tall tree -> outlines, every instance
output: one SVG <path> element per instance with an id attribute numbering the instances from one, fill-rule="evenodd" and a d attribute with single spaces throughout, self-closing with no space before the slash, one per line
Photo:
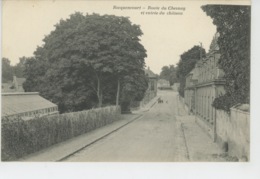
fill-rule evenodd
<path id="1" fill-rule="evenodd" d="M 127 76 L 131 76 L 137 71 L 143 71 L 144 67 L 144 59 L 146 56 L 146 51 L 140 43 L 139 36 L 143 35 L 139 26 L 132 24 L 128 18 L 109 15 L 100 16 L 99 14 L 85 15 L 85 16 L 80 13 L 75 13 L 65 20 L 61 20 L 56 26 L 55 30 L 43 39 L 45 43 L 42 48 L 38 48 L 35 53 L 35 60 L 40 61 L 45 67 L 43 83 L 44 85 L 40 90 L 46 97 L 58 103 L 62 106 L 63 111 L 81 110 L 85 108 L 89 108 L 95 106 L 102 106 L 103 100 L 111 104 L 118 103 L 120 89 L 127 83 L 123 82 Z M 137 73 L 141 79 L 143 73 Z"/>
<path id="2" fill-rule="evenodd" d="M 213 19 L 213 24 L 217 25 L 217 31 L 219 34 L 218 42 L 220 54 L 221 56 L 219 62 L 220 67 L 224 70 L 226 82 L 225 86 L 226 90 L 226 94 L 220 98 L 216 99 L 214 103 L 220 104 L 214 107 L 216 107 L 224 109 L 223 106 L 226 106 L 226 111 L 232 106 L 238 103 L 249 103 L 250 95 L 250 31 L 251 21 L 250 23 L 251 11 L 250 6 L 216 5 L 207 5 L 201 7 L 206 13 L 209 16 Z"/>
<path id="3" fill-rule="evenodd" d="M 168 66 L 163 66 L 160 74 L 160 78 L 169 81 L 170 85 L 172 85 L 176 82 L 178 81 L 176 74 L 177 70 L 174 66 L 175 65 L 170 65 Z"/>
<path id="4" fill-rule="evenodd" d="M 122 80 L 122 86 L 123 86 L 121 90 L 121 103 L 122 111 L 130 111 L 130 105 L 132 101 L 141 101 L 144 96 L 148 86 L 148 78 L 142 70 L 138 70 L 140 71 L 135 71 L 131 76 L 129 75 L 125 76 Z"/>
<path id="5" fill-rule="evenodd" d="M 180 57 L 180 59 L 178 63 L 177 78 L 179 79 L 180 85 L 179 90 L 179 94 L 184 97 L 184 92 L 186 76 L 195 66 L 196 62 L 201 58 L 205 57 L 206 54 L 205 49 L 199 46 L 194 46 L 194 47 L 183 53 Z"/>
<path id="6" fill-rule="evenodd" d="M 13 69 L 10 63 L 10 60 L 6 58 L 2 58 L 2 82 L 5 82 L 3 83 L 10 81 L 14 80 L 13 79 Z"/>
<path id="7" fill-rule="evenodd" d="M 19 59 L 19 63 L 18 63 L 13 67 L 14 71 L 13 69 L 15 76 L 20 78 L 24 77 L 25 64 L 27 59 L 26 57 L 22 57 L 20 58 Z"/>

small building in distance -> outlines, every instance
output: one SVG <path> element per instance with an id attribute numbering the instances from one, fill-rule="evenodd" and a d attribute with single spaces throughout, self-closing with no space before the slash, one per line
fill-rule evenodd
<path id="1" fill-rule="evenodd" d="M 2 92 L 15 92 L 15 89 L 14 89 L 12 81 L 7 81 L 9 82 L 2 83 L 2 89 L 1 87 Z"/>
<path id="2" fill-rule="evenodd" d="M 175 83 L 171 86 L 173 90 L 174 91 L 178 92 L 179 91 L 180 83 Z"/>
<path id="3" fill-rule="evenodd" d="M 149 67 L 146 70 L 145 68 L 145 73 L 149 79 L 148 85 L 148 89 L 147 90 L 144 98 L 143 101 L 146 104 L 147 103 L 157 95 L 157 76 L 151 71 Z"/>
<path id="4" fill-rule="evenodd" d="M 148 77 L 149 78 L 148 87 L 147 91 L 151 91 L 151 92 L 155 93 L 155 97 L 157 93 L 157 76 L 151 71 L 149 67 L 146 69 L 145 68 L 145 73 Z"/>
<path id="5" fill-rule="evenodd" d="M 168 81 L 164 79 L 159 79 L 157 83 L 158 83 L 158 89 L 171 88 L 170 85 L 169 81 Z"/>
<path id="6" fill-rule="evenodd" d="M 137 109 L 143 106 L 149 102 L 154 98 L 157 96 L 157 78 L 156 74 L 155 74 L 151 71 L 149 67 L 147 67 L 149 68 L 144 70 L 145 74 L 148 78 L 149 82 L 148 80 L 148 87 L 142 100 L 143 101 L 132 101 L 130 107 L 133 111 L 133 109 Z"/>
<path id="7" fill-rule="evenodd" d="M 24 78 L 17 78 L 15 75 L 13 78 L 13 82 L 14 88 L 16 92 L 24 92 L 23 86 L 23 82 L 24 83 L 26 79 Z"/>
<path id="8" fill-rule="evenodd" d="M 57 105 L 51 102 L 40 96 L 38 92 L 21 92 L 19 93 L 2 93 L 2 117 L 9 117 L 11 118 L 20 117 L 25 120 L 43 116 L 48 115 L 58 114 L 59 113 Z"/>
<path id="9" fill-rule="evenodd" d="M 26 79 L 24 78 L 18 78 L 15 76 L 13 76 L 13 81 L 10 81 L 6 83 L 2 83 L 2 92 L 24 92 L 23 86 L 23 82 L 24 83 Z"/>

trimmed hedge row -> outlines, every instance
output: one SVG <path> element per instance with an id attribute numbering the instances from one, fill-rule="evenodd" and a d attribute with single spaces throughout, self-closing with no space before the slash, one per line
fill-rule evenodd
<path id="1" fill-rule="evenodd" d="M 2 118 L 2 145 L 1 149 L 2 155 L 2 161 L 11 161 L 17 159 L 55 144 L 77 136 L 106 125 L 120 119 L 120 107 L 111 106 L 107 107 L 94 109 L 78 112 L 61 114 L 61 115 L 50 116 L 46 116 L 29 120 L 23 120 L 18 118 L 14 119 Z"/>

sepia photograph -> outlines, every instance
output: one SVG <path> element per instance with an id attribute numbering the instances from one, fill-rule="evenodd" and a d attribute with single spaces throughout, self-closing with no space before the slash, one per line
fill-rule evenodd
<path id="1" fill-rule="evenodd" d="M 222 164 L 222 171 L 228 165 L 240 164 L 249 166 L 256 161 L 251 153 L 256 152 L 251 143 L 257 144 L 251 128 L 256 116 L 252 117 L 251 83 L 252 79 L 251 67 L 255 68 L 252 64 L 252 20 L 251 0 L 165 0 L 158 1 L 140 0 L 110 0 L 106 1 L 82 0 L 2 0 L 1 5 L 1 84 L 1 166 L 8 164 L 37 166 L 33 162 L 45 165 L 62 163 L 64 172 L 68 166 L 92 167 L 96 164 L 105 164 L 113 167 L 115 163 L 127 165 L 138 168 L 154 164 L 163 171 L 169 166 L 185 173 L 185 164 L 187 171 L 204 163 L 211 165 Z M 154 176 L 150 174 L 150 178 L 173 178 L 169 176 Z M 115 165 L 117 171 L 123 166 Z M 134 174 L 125 177 L 137 178 Z M 105 170 L 104 166 L 95 170 Z M 50 166 L 48 170 L 56 170 Z"/>
<path id="2" fill-rule="evenodd" d="M 250 162 L 250 68 L 251 6 L 250 1 L 105 1 L 11 1 L 3 0 L 2 5 L 2 52 L 1 133 L 1 161 L 32 162 Z"/>
<path id="3" fill-rule="evenodd" d="M 41 171 L 46 172 L 38 178 L 85 178 L 158 178 L 199 178 L 204 176 L 216 178 L 224 177 L 257 178 L 257 172 L 249 172 L 256 167 L 258 148 L 257 109 L 258 89 L 256 85 L 257 75 L 256 51 L 257 31 L 255 13 L 256 2 L 248 0 L 76 0 L 1 0 L 1 7 L 1 108 L 1 147 L 0 178 L 17 177 L 30 178 Z M 144 173 L 143 177 L 137 175 Z"/>

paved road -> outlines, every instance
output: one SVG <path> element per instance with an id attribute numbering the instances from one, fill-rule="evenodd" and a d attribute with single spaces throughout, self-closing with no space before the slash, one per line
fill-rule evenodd
<path id="1" fill-rule="evenodd" d="M 155 105 L 147 112 L 145 112 L 143 117 L 133 122 L 116 132 L 94 144 L 82 150 L 76 154 L 65 160 L 65 161 L 90 162 L 88 161 L 113 162 L 157 162 L 188 161 L 187 156 L 187 151 L 185 146 L 185 142 L 179 121 L 177 121 L 175 115 L 177 114 L 176 101 L 176 93 L 171 91 L 162 91 L 158 94 L 164 101 L 164 103 Z"/>

